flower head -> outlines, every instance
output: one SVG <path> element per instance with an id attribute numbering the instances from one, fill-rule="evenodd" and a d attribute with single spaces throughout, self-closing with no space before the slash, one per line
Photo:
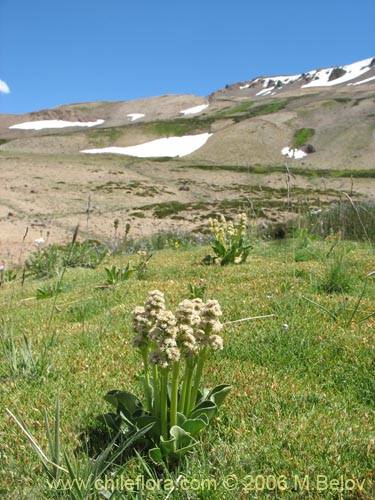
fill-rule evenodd
<path id="1" fill-rule="evenodd" d="M 180 323 L 193 326 L 199 324 L 201 319 L 199 314 L 200 306 L 202 302 L 201 299 L 195 300 L 184 299 L 178 306 L 177 310 L 176 317 Z"/>
<path id="2" fill-rule="evenodd" d="M 223 340 L 220 334 L 223 326 L 219 319 L 222 315 L 221 307 L 217 300 L 210 299 L 204 302 L 199 298 L 183 300 L 178 306 L 175 314 L 165 308 L 164 294 L 157 290 L 153 290 L 148 295 L 144 307 L 136 307 L 133 313 L 133 330 L 136 334 L 133 339 L 133 346 L 143 349 L 150 347 L 151 351 L 149 355 L 150 363 L 166 368 L 182 357 L 186 359 L 199 355 L 200 351 L 206 348 L 210 348 L 214 350 L 219 350 L 223 348 Z"/>
<path id="3" fill-rule="evenodd" d="M 154 320 L 159 313 L 161 311 L 165 309 L 165 303 L 164 294 L 158 290 L 154 290 L 149 293 L 145 303 L 145 308 L 146 314 L 150 319 Z"/>
<path id="4" fill-rule="evenodd" d="M 223 348 L 223 339 L 221 336 L 217 335 L 211 335 L 208 339 L 208 343 L 213 350 L 222 350 Z"/>
<path id="5" fill-rule="evenodd" d="M 194 355 L 198 352 L 199 346 L 197 345 L 196 338 L 194 334 L 195 333 L 193 328 L 187 324 L 179 324 L 177 338 L 177 342 L 180 348 L 181 352 L 184 357 L 190 357 Z"/>
<path id="6" fill-rule="evenodd" d="M 148 333 L 152 323 L 146 314 L 145 308 L 141 306 L 137 306 L 133 312 L 132 325 L 132 330 L 137 334 L 133 337 L 132 344 L 134 347 L 141 348 L 146 347 L 148 343 Z"/>
<path id="7" fill-rule="evenodd" d="M 218 301 L 213 299 L 208 299 L 210 300 L 207 300 L 202 309 L 202 314 L 203 318 L 208 319 L 216 319 L 223 315 L 222 314 L 222 313 L 220 305 Z"/>

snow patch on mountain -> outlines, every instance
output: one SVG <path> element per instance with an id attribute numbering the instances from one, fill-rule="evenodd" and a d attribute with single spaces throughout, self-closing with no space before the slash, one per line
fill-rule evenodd
<path id="1" fill-rule="evenodd" d="M 305 88 L 327 86 L 333 86 L 358 78 L 371 69 L 371 63 L 374 58 L 370 58 L 341 67 L 331 68 L 327 68 L 322 70 L 318 70 L 307 73 L 307 76 L 311 77 L 313 80 L 301 87 Z M 332 75 L 335 70 L 340 70 L 343 74 L 337 78 L 332 79 Z"/>
<path id="2" fill-rule="evenodd" d="M 179 137 L 172 137 L 159 139 L 135 146 L 125 147 L 112 147 L 97 149 L 84 150 L 80 153 L 96 154 L 109 153 L 133 156 L 142 158 L 155 157 L 182 157 L 190 154 L 203 146 L 212 134 L 205 133 L 196 135 Z"/>
<path id="3" fill-rule="evenodd" d="M 354 86 L 361 85 L 367 83 L 368 83 L 375 80 L 375 76 L 368 78 L 364 80 L 362 80 L 358 82 L 352 83 L 348 83 L 348 85 L 352 85 Z"/>
<path id="4" fill-rule="evenodd" d="M 145 117 L 145 114 L 139 113 L 129 113 L 131 114 L 127 114 L 127 117 L 131 120 L 129 121 L 134 121 L 139 119 Z"/>
<path id="5" fill-rule="evenodd" d="M 304 157 L 308 155 L 303 151 L 298 149 L 293 149 L 288 147 L 284 147 L 281 151 L 281 154 L 290 158 L 299 159 L 300 159 Z"/>
<path id="6" fill-rule="evenodd" d="M 278 86 L 283 85 L 290 83 L 292 83 L 297 80 L 303 75 L 299 74 L 298 75 L 280 76 L 270 77 L 265 79 L 263 86 L 265 88 L 269 86 L 276 83 Z"/>
<path id="7" fill-rule="evenodd" d="M 271 94 L 275 88 L 276 87 L 270 87 L 272 88 L 267 88 L 262 90 L 255 95 L 257 96 L 263 96 Z"/>
<path id="8" fill-rule="evenodd" d="M 61 120 L 43 120 L 30 122 L 26 122 L 14 125 L 9 127 L 9 129 L 34 130 L 51 129 L 57 128 L 74 127 L 91 127 L 99 125 L 104 123 L 104 120 L 100 119 L 94 122 L 73 122 Z"/>
<path id="9" fill-rule="evenodd" d="M 348 65 L 312 70 L 306 73 L 290 75 L 263 77 L 259 77 L 246 83 L 242 83 L 238 86 L 239 90 L 255 90 L 255 95 L 263 97 L 273 95 L 287 86 L 293 84 L 296 86 L 300 85 L 300 88 L 329 87 L 341 84 L 354 85 L 360 85 L 362 82 L 347 83 L 362 76 L 369 71 L 375 68 L 375 58 L 368 58 Z M 373 81 L 375 77 L 371 77 L 362 81 L 365 83 Z"/>
<path id="10" fill-rule="evenodd" d="M 210 105 L 207 103 L 205 104 L 196 106 L 180 111 L 181 114 L 186 115 L 199 113 L 208 107 Z"/>

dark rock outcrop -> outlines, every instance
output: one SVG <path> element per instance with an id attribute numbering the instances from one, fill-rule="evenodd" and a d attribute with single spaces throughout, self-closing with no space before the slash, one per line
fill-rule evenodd
<path id="1" fill-rule="evenodd" d="M 301 148 L 301 150 L 307 154 L 310 154 L 316 152 L 316 151 L 315 147 L 311 144 L 304 144 Z"/>
<path id="2" fill-rule="evenodd" d="M 343 68 L 337 67 L 333 69 L 328 79 L 328 81 L 332 81 L 346 74 L 346 72 Z"/>

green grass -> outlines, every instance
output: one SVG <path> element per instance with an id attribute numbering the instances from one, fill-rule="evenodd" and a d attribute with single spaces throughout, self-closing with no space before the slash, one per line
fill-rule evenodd
<path id="1" fill-rule="evenodd" d="M 289 169 L 293 174 L 308 177 L 344 178 L 375 178 L 375 169 L 325 169 L 317 169 L 298 167 L 289 167 Z M 285 173 L 285 166 L 279 165 L 252 165 L 248 166 L 240 165 L 215 165 L 209 164 L 203 165 L 189 165 L 189 168 L 212 171 L 219 170 L 239 172 L 245 172 L 257 174 L 264 174 L 277 172 L 281 172 Z"/>
<path id="2" fill-rule="evenodd" d="M 154 216 L 160 219 L 168 217 L 172 217 L 173 218 L 181 212 L 189 212 L 193 213 L 198 210 L 209 210 L 220 213 L 220 212 L 228 210 L 244 210 L 250 204 L 244 195 L 243 197 L 235 199 L 226 199 L 216 202 L 190 202 L 184 203 L 177 201 L 173 201 L 151 204 L 138 207 L 141 210 L 153 210 Z M 267 200 L 265 203 L 263 199 L 263 206 L 273 206 L 271 205 L 279 206 L 281 201 L 275 200 Z M 217 215 L 214 212 L 213 215 Z"/>
<path id="3" fill-rule="evenodd" d="M 215 115 L 216 117 L 232 115 L 239 113 L 242 113 L 249 110 L 253 105 L 255 103 L 252 101 L 248 101 L 238 105 L 225 110 L 221 111 Z"/>
<path id="4" fill-rule="evenodd" d="M 203 434 L 201 447 L 168 472 L 149 469 L 135 456 L 124 464 L 123 475 L 129 479 L 141 476 L 169 477 L 176 481 L 181 475 L 196 482 L 186 491 L 177 487 L 170 497 L 176 500 L 255 498 L 304 498 L 333 500 L 341 497 L 333 487 L 320 491 L 316 490 L 318 474 L 331 481 L 341 477 L 364 481 L 364 491 L 341 491 L 342 498 L 372 499 L 375 493 L 375 419 L 374 318 L 360 323 L 359 319 L 374 310 L 375 283 L 370 281 L 355 319 L 348 327 L 324 311 L 352 310 L 362 289 L 362 278 L 373 269 L 373 251 L 363 244 L 351 245 L 351 287 L 345 294 L 317 291 L 316 282 L 326 268 L 330 242 L 312 241 L 322 258 L 295 262 L 294 255 L 298 243 L 296 239 L 256 244 L 245 265 L 227 267 L 198 265 L 210 248 L 168 249 L 154 252 L 144 279 L 132 278 L 114 289 L 104 290 L 97 287 L 105 280 L 104 267 L 115 263 L 118 267 L 133 257 L 109 257 L 96 269 L 68 269 L 54 308 L 54 298 L 34 299 L 40 280 L 27 279 L 22 288 L 20 281 L 7 282 L 0 290 L 2 317 L 9 328 L 1 333 L 8 336 L 12 324 L 15 354 L 19 357 L 24 334 L 31 339 L 33 356 L 45 362 L 36 370 L 10 372 L 0 343 L 0 382 L 2 406 L 20 415 L 43 448 L 47 447 L 41 414 L 46 409 L 52 421 L 57 394 L 61 405 L 61 447 L 71 454 L 76 451 L 78 460 L 84 460 L 85 454 L 81 436 L 95 425 L 95 416 L 107 409 L 102 395 L 115 388 L 142 394 L 137 376 L 140 369 L 140 360 L 131 345 L 131 310 L 143 303 L 149 290 L 160 289 L 165 293 L 168 307 L 173 308 L 190 293 L 188 285 L 206 284 L 205 297 L 218 299 L 223 309 L 223 322 L 259 315 L 276 314 L 271 318 L 228 324 L 224 330 L 225 348 L 208 359 L 204 380 L 207 387 L 227 382 L 234 387 L 209 432 Z M 12 420 L 2 411 L 0 415 L 0 487 L 6 499 L 53 499 L 53 490 L 49 490 L 37 457 Z M 256 476 L 268 478 L 268 486 L 256 493 L 252 489 Z M 272 492 L 272 475 L 288 487 L 284 492 Z M 238 485 L 230 492 L 225 483 L 229 475 L 238 477 Z M 154 490 L 147 493 L 149 499 L 166 498 L 167 492 Z M 216 481 L 211 491 L 200 488 L 199 481 Z M 130 492 L 125 498 L 142 498 Z M 71 498 L 66 491 L 62 498 Z"/>
<path id="5" fill-rule="evenodd" d="M 91 144 L 102 147 L 105 146 L 110 146 L 114 144 L 116 140 L 120 138 L 124 132 L 124 127 L 114 127 L 112 128 L 105 128 L 93 130 L 86 131 L 86 134 L 89 139 Z"/>
<path id="6" fill-rule="evenodd" d="M 315 133 L 315 130 L 311 128 L 303 128 L 301 129 L 300 129 L 295 132 L 292 147 L 297 149 L 311 140 Z"/>
<path id="7" fill-rule="evenodd" d="M 317 228 L 318 232 L 321 236 L 327 236 L 330 234 L 336 234 L 340 231 L 342 238 L 354 240 L 365 240 L 375 241 L 375 206 L 373 202 L 369 201 L 364 201 L 353 203 L 346 199 L 335 202 L 325 209 L 322 213 L 310 218 L 310 222 Z"/>
<path id="8" fill-rule="evenodd" d="M 172 136 L 180 136 L 202 132 L 206 132 L 212 122 L 212 119 L 206 118 L 182 118 L 174 120 L 154 122 L 146 125 L 142 125 L 142 128 L 154 134 L 165 137 Z"/>
<path id="9" fill-rule="evenodd" d="M 339 103 L 346 104 L 353 101 L 352 100 L 351 98 L 341 97 L 343 98 L 335 98 L 334 100 Z"/>
<path id="10" fill-rule="evenodd" d="M 233 117 L 234 121 L 238 122 L 255 117 L 263 115 L 270 114 L 274 113 L 286 107 L 289 101 L 284 99 L 283 101 L 279 101 L 267 103 L 259 105 L 252 107 L 246 111 Z"/>

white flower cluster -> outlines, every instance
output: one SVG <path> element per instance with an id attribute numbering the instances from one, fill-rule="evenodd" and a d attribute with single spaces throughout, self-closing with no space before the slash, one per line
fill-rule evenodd
<path id="1" fill-rule="evenodd" d="M 149 332 L 155 323 L 156 319 L 160 313 L 160 312 L 165 310 L 165 305 L 164 294 L 157 290 L 149 292 L 145 305 L 136 307 L 133 313 L 133 317 L 132 328 L 136 335 L 133 339 L 133 346 L 139 348 L 143 348 L 147 347 L 149 342 L 148 337 Z"/>
<path id="2" fill-rule="evenodd" d="M 224 215 L 220 215 L 220 220 L 214 219 L 210 219 L 209 222 L 210 230 L 213 236 L 219 241 L 224 242 L 229 240 L 234 237 L 239 238 L 245 237 L 248 223 L 247 217 L 245 213 L 241 213 L 236 224 L 233 223 L 233 221 L 227 221 Z"/>
<path id="3" fill-rule="evenodd" d="M 145 350 L 149 349 L 149 362 L 166 368 L 183 357 L 188 358 L 199 354 L 206 347 L 216 350 L 223 348 L 223 339 L 219 334 L 223 327 L 219 319 L 222 313 L 218 300 L 209 300 L 205 302 L 198 298 L 191 300 L 185 299 L 178 305 L 176 315 L 165 309 L 164 294 L 156 289 L 149 293 L 144 307 L 137 307 L 133 312 L 133 330 L 136 334 L 133 339 L 133 346 Z"/>
<path id="4" fill-rule="evenodd" d="M 180 360 L 180 350 L 178 349 L 176 340 L 177 334 L 177 321 L 173 313 L 167 310 L 161 310 L 156 318 L 155 325 L 151 329 L 148 336 L 152 344 L 157 347 L 150 352 L 150 361 L 152 364 L 156 364 L 166 368 L 172 363 Z"/>

